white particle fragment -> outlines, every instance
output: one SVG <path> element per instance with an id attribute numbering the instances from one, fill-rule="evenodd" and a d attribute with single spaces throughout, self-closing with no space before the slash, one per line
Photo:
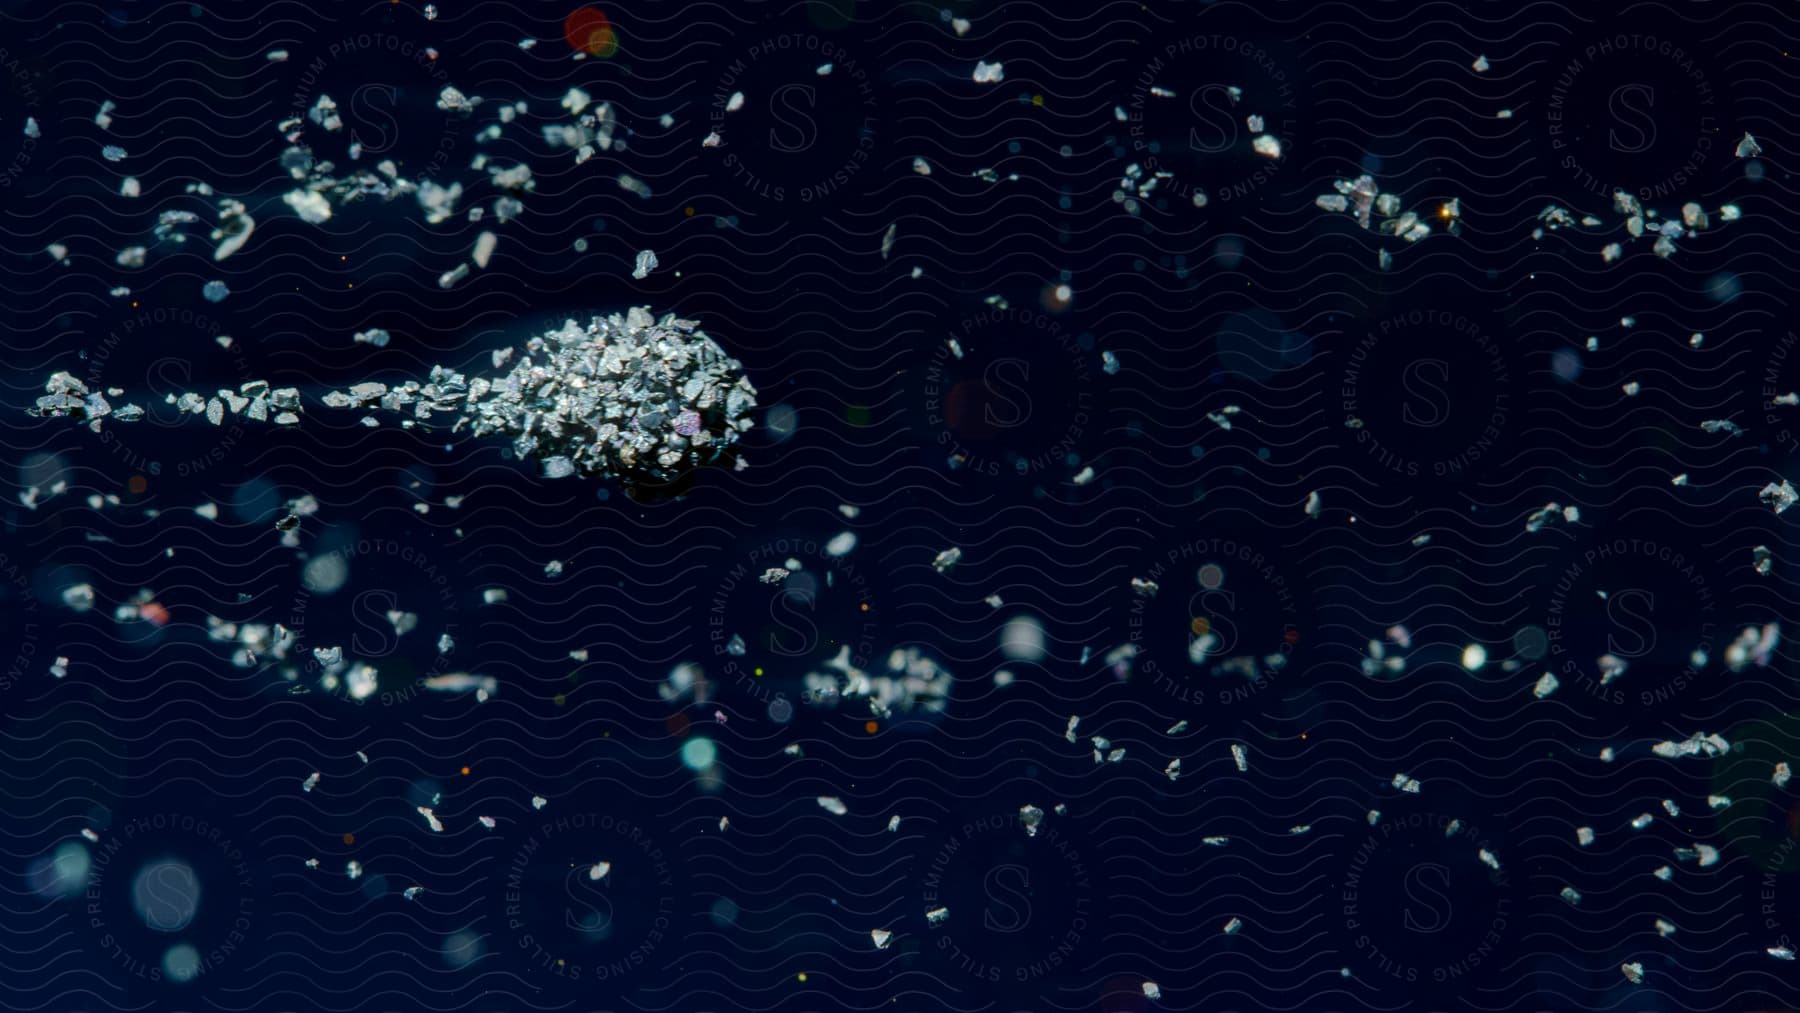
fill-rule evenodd
<path id="1" fill-rule="evenodd" d="M 659 264 L 656 254 L 650 250 L 643 250 L 637 253 L 632 278 L 641 280 L 647 277 Z"/>
<path id="2" fill-rule="evenodd" d="M 485 269 L 490 261 L 497 245 L 497 237 L 492 231 L 482 231 L 477 238 L 471 255 L 471 259 L 477 268 Z"/>
<path id="3" fill-rule="evenodd" d="M 1301 836 L 1310 833 L 1312 829 L 1311 824 L 1303 824 L 1290 827 L 1288 831 L 1289 835 L 1294 836 Z"/>
<path id="4" fill-rule="evenodd" d="M 1206 846 L 1221 847 L 1227 845 L 1230 839 L 1228 836 L 1215 835 L 1213 836 L 1205 836 L 1201 839 L 1201 843 Z"/>
<path id="5" fill-rule="evenodd" d="M 35 118 L 27 116 L 22 131 L 25 137 L 36 139 L 41 137 L 41 129 Z"/>
<path id="6" fill-rule="evenodd" d="M 1281 141 L 1271 135 L 1263 134 L 1254 139 L 1252 143 L 1253 151 L 1258 155 L 1272 159 L 1279 159 L 1282 155 Z"/>
<path id="7" fill-rule="evenodd" d="M 1162 999 L 1162 993 L 1157 983 L 1153 981 L 1146 980 L 1141 983 L 1142 994 L 1148 999 L 1157 1000 Z"/>
<path id="8" fill-rule="evenodd" d="M 1789 764 L 1785 761 L 1780 761 L 1775 764 L 1771 781 L 1776 787 L 1785 787 L 1789 782 L 1792 776 Z"/>
<path id="9" fill-rule="evenodd" d="M 1578 905 L 1582 899 L 1582 895 L 1572 887 L 1565 886 L 1560 893 L 1561 898 L 1568 903 L 1572 905 Z"/>
<path id="10" fill-rule="evenodd" d="M 897 813 L 890 818 L 886 828 L 890 832 L 897 832 L 901 823 L 901 818 Z"/>
<path id="11" fill-rule="evenodd" d="M 1636 380 L 1623 385 L 1621 389 L 1625 396 L 1630 397 L 1635 397 L 1641 392 L 1641 386 Z"/>
<path id="12" fill-rule="evenodd" d="M 947 907 L 940 907 L 926 911 L 925 915 L 928 925 L 934 927 L 942 924 L 949 916 L 949 912 Z"/>
<path id="13" fill-rule="evenodd" d="M 1241 918 L 1234 916 L 1225 923 L 1222 930 L 1225 935 L 1234 935 L 1238 934 L 1242 927 L 1243 923 Z"/>
<path id="14" fill-rule="evenodd" d="M 1551 672 L 1545 671 L 1533 687 L 1533 695 L 1540 699 L 1546 698 L 1555 692 L 1559 687 L 1560 683 Z"/>
<path id="15" fill-rule="evenodd" d="M 403 890 L 403 898 L 410 901 L 415 899 L 419 894 L 423 892 L 423 888 L 418 886 L 413 886 Z"/>
<path id="16" fill-rule="evenodd" d="M 1247 772 L 1248 768 L 1248 760 L 1247 751 L 1243 745 L 1239 744 L 1231 744 L 1230 751 L 1235 765 L 1240 772 Z"/>
<path id="17" fill-rule="evenodd" d="M 363 872 L 362 865 L 357 861 L 351 860 L 346 863 L 346 875 L 353 880 L 360 878 Z"/>
<path id="18" fill-rule="evenodd" d="M 507 591 L 502 588 L 492 587 L 484 589 L 483 594 L 483 600 L 484 604 L 491 605 L 507 601 L 508 596 Z"/>
<path id="19" fill-rule="evenodd" d="M 1486 849 L 1478 849 L 1478 857 L 1482 863 L 1496 871 L 1500 871 L 1500 863 L 1496 855 Z"/>
<path id="20" fill-rule="evenodd" d="M 727 100 L 725 107 L 725 112 L 735 112 L 742 108 L 746 99 L 741 91 L 732 93 Z"/>
<path id="21" fill-rule="evenodd" d="M 1750 133 L 1746 132 L 1743 137 L 1738 143 L 1735 150 L 1736 158 L 1751 158 L 1761 155 L 1763 150 Z"/>
<path id="22" fill-rule="evenodd" d="M 1732 803 L 1732 799 L 1728 796 L 1712 795 L 1707 796 L 1707 803 L 1709 808 L 1716 811 L 1730 807 Z"/>
<path id="23" fill-rule="evenodd" d="M 998 61 L 991 63 L 977 61 L 971 79 L 976 83 L 998 83 L 1004 79 L 1004 72 L 1002 63 Z"/>
<path id="24" fill-rule="evenodd" d="M 891 943 L 893 936 L 891 931 L 883 929 L 875 929 L 870 932 L 871 940 L 877 950 L 885 950 Z"/>
<path id="25" fill-rule="evenodd" d="M 844 803 L 839 798 L 832 796 L 819 796 L 816 800 L 819 807 L 837 816 L 844 816 L 848 810 Z"/>
<path id="26" fill-rule="evenodd" d="M 317 869 L 320 864 L 319 860 L 316 858 L 308 858 L 305 862 L 306 867 L 310 869 Z"/>
<path id="27" fill-rule="evenodd" d="M 934 559 L 932 565 L 934 569 L 941 573 L 947 572 L 959 562 L 962 556 L 962 550 L 957 547 L 952 547 L 938 553 Z"/>
<path id="28" fill-rule="evenodd" d="M 99 843 L 100 839 L 99 835 L 91 829 L 87 828 L 83 828 L 80 832 L 82 837 L 92 843 Z"/>
<path id="29" fill-rule="evenodd" d="M 1652 875 L 1661 880 L 1668 881 L 1672 878 L 1673 870 L 1668 865 L 1663 865 L 1652 872 Z"/>
<path id="30" fill-rule="evenodd" d="M 1772 957 L 1780 960 L 1789 961 L 1794 961 L 1796 957 L 1795 951 L 1790 948 L 1783 946 L 1772 947 L 1767 948 L 1765 952 Z"/>
<path id="31" fill-rule="evenodd" d="M 1594 831 L 1589 827 L 1583 827 L 1576 828 L 1576 835 L 1578 843 L 1584 847 L 1591 845 L 1595 839 Z"/>
<path id="32" fill-rule="evenodd" d="M 491 830 L 497 826 L 497 822 L 491 817 L 483 815 L 477 818 L 484 828 Z"/>
<path id="33" fill-rule="evenodd" d="M 610 862 L 600 861 L 592 865 L 588 871 L 588 879 L 591 881 L 598 881 L 604 879 L 609 873 L 612 867 Z"/>
<path id="34" fill-rule="evenodd" d="M 328 199 L 316 192 L 302 189 L 297 189 L 284 194 L 283 201 L 306 223 L 316 225 L 324 223 L 332 217 L 332 207 Z"/>
<path id="35" fill-rule="evenodd" d="M 1322 511 L 1322 501 L 1317 491 L 1310 491 L 1307 496 L 1303 510 L 1306 516 L 1317 519 Z"/>
<path id="36" fill-rule="evenodd" d="M 970 29 L 972 24 L 970 20 L 963 18 L 951 18 L 951 27 L 957 36 L 965 36 Z"/>
<path id="37" fill-rule="evenodd" d="M 288 60 L 289 54 L 287 50 L 283 49 L 270 50 L 264 55 L 267 62 L 284 62 Z"/>
<path id="38" fill-rule="evenodd" d="M 1689 478 L 1688 474 L 1684 472 L 1676 475 L 1671 478 L 1671 485 L 1679 487 L 1688 485 Z"/>
<path id="39" fill-rule="evenodd" d="M 439 287 L 443 289 L 449 289 L 469 275 L 471 269 L 467 263 L 460 263 L 454 268 L 441 274 L 438 280 Z"/>
<path id="40" fill-rule="evenodd" d="M 305 778 L 302 785 L 303 792 L 310 792 L 319 784 L 321 777 L 321 773 L 315 771 Z"/>
<path id="41" fill-rule="evenodd" d="M 1165 767 L 1164 774 L 1173 782 L 1179 778 L 1181 770 L 1181 762 L 1179 758 L 1173 758 Z"/>
<path id="42" fill-rule="evenodd" d="M 442 832 L 444 828 L 442 824 L 435 815 L 432 808 L 424 806 L 417 806 L 417 812 L 425 818 L 430 829 L 435 832 Z"/>
<path id="43" fill-rule="evenodd" d="M 1761 501 L 1773 507 L 1774 512 L 1778 515 L 1784 512 L 1800 499 L 1800 494 L 1789 481 L 1784 479 L 1779 485 L 1772 483 L 1765 486 L 1758 494 Z"/>
<path id="44" fill-rule="evenodd" d="M 534 810 L 542 810 L 547 804 L 547 799 L 540 796 L 534 796 L 531 800 L 531 804 Z"/>
<path id="45" fill-rule="evenodd" d="M 1631 820 L 1630 825 L 1634 830 L 1642 830 L 1650 826 L 1653 821 L 1653 815 L 1647 812 L 1640 814 Z"/>
<path id="46" fill-rule="evenodd" d="M 827 62 L 818 66 L 815 72 L 819 77 L 829 76 L 834 68 L 832 63 Z"/>
<path id="47" fill-rule="evenodd" d="M 1019 822 L 1027 837 L 1033 837 L 1037 836 L 1045 814 L 1041 808 L 1028 804 L 1019 807 Z"/>
<path id="48" fill-rule="evenodd" d="M 1643 981 L 1644 971 L 1642 964 L 1634 962 L 1622 964 L 1620 968 L 1627 980 L 1633 984 L 1639 984 Z"/>
<path id="49" fill-rule="evenodd" d="M 141 182 L 135 177 L 126 177 L 121 181 L 120 190 L 121 197 L 134 198 L 141 196 Z"/>
<path id="50" fill-rule="evenodd" d="M 1484 73 L 1490 69 L 1490 64 L 1485 55 L 1478 55 L 1472 65 L 1473 70 L 1478 73 Z"/>

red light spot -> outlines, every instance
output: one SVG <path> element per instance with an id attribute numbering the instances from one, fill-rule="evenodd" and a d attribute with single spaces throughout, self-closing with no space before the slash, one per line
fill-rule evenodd
<path id="1" fill-rule="evenodd" d="M 1289 630 L 1284 633 L 1284 640 L 1290 645 L 1298 643 L 1301 634 L 1296 630 Z"/>
<path id="2" fill-rule="evenodd" d="M 147 480 L 141 475 L 134 475 L 128 481 L 128 491 L 135 495 L 144 493 L 147 488 Z"/>
<path id="3" fill-rule="evenodd" d="M 171 617 L 167 609 L 158 602 L 152 601 L 139 605 L 139 613 L 142 618 L 156 626 L 160 627 L 167 624 Z"/>
<path id="4" fill-rule="evenodd" d="M 602 57 L 609 57 L 616 52 L 618 44 L 617 36 L 608 19 L 598 8 L 589 6 L 576 9 L 564 20 L 564 40 L 575 50 Z"/>

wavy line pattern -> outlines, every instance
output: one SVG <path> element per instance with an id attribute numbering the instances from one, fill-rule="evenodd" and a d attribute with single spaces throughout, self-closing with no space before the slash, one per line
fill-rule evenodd
<path id="1" fill-rule="evenodd" d="M 0 444 L 10 465 L 0 556 L 0 1009 L 432 1010 L 1737 1009 L 1799 1006 L 1800 847 L 1784 765 L 1800 761 L 1794 652 L 1769 637 L 1795 605 L 1796 540 L 1757 490 L 1794 478 L 1800 368 L 1788 303 L 1794 29 L 1776 4 L 1652 0 L 1611 5 L 1292 2 L 694 3 L 311 5 L 283 0 L 235 7 L 14 4 L 0 10 Z M 763 406 L 742 460 L 661 489 L 542 478 L 503 444 L 321 412 L 294 426 L 210 426 L 173 408 L 175 394 L 266 380 L 312 399 L 360 380 L 419 381 L 434 363 L 489 374 L 493 353 L 568 317 L 646 304 L 699 321 L 743 364 Z M 450 215 L 371 191 L 308 223 L 285 197 L 325 160 L 339 180 L 356 172 L 463 187 Z M 149 417 L 93 433 L 25 415 L 53 371 L 135 396 Z M 1318 204 L 1364 175 L 1429 233 L 1409 240 Z M 257 223 L 239 253 L 214 260 L 222 200 Z M 1730 745 L 1677 759 L 1662 745 L 1712 733 Z M 328 95 L 346 126 L 331 133 L 308 117 Z M 531 184 L 505 190 L 490 175 L 522 164 Z"/>

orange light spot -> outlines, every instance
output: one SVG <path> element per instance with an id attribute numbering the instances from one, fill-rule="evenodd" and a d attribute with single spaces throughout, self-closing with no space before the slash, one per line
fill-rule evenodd
<path id="1" fill-rule="evenodd" d="M 571 48 L 594 55 L 610 55 L 610 53 L 600 54 L 595 46 L 611 38 L 612 32 L 608 18 L 598 9 L 591 6 L 584 6 L 570 13 L 564 21 L 564 38 Z"/>
<path id="2" fill-rule="evenodd" d="M 468 766 L 463 766 L 461 769 L 461 774 L 464 776 L 468 776 L 471 772 L 471 768 Z"/>
<path id="3" fill-rule="evenodd" d="M 1190 627 L 1193 634 L 1197 636 L 1206 636 L 1210 630 L 1210 620 L 1206 617 L 1194 617 L 1191 622 Z"/>
<path id="4" fill-rule="evenodd" d="M 696 214 L 696 209 L 692 206 L 687 206 L 684 210 L 684 214 L 689 217 L 691 217 Z"/>
<path id="5" fill-rule="evenodd" d="M 167 609 L 159 603 L 152 601 L 139 606 L 139 614 L 144 619 L 159 627 L 167 624 L 171 617 Z"/>
<path id="6" fill-rule="evenodd" d="M 147 481 L 145 477 L 141 475 L 134 475 L 128 481 L 128 491 L 135 495 L 144 493 L 147 488 Z"/>
<path id="7" fill-rule="evenodd" d="M 355 835 L 352 833 L 347 833 L 343 835 L 342 840 L 345 845 L 354 845 L 355 841 Z"/>
<path id="8" fill-rule="evenodd" d="M 873 720 L 865 722 L 865 731 L 869 734 L 875 734 L 879 729 L 879 723 Z"/>
<path id="9" fill-rule="evenodd" d="M 867 602 L 860 604 L 860 610 L 864 612 L 868 612 L 870 610 L 870 606 Z"/>

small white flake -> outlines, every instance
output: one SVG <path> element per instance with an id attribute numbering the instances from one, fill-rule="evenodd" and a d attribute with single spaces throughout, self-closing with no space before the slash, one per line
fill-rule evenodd
<path id="1" fill-rule="evenodd" d="M 424 806 L 418 806 L 417 812 L 425 818 L 430 829 L 435 832 L 442 832 L 444 828 L 442 824 L 435 815 L 432 808 Z"/>
<path id="2" fill-rule="evenodd" d="M 303 781 L 302 788 L 303 792 L 310 792 L 319 784 L 321 777 L 321 773 L 314 771 Z"/>
<path id="3" fill-rule="evenodd" d="M 540 796 L 534 796 L 531 800 L 531 804 L 534 810 L 542 810 L 547 804 L 547 799 Z"/>
<path id="4" fill-rule="evenodd" d="M 844 816 L 848 810 L 844 803 L 839 798 L 832 796 L 820 796 L 816 800 L 819 807 L 837 816 Z"/>
<path id="5" fill-rule="evenodd" d="M 870 932 L 871 940 L 877 950 L 886 950 L 892 941 L 893 935 L 891 931 L 883 929 L 875 929 Z"/>
<path id="6" fill-rule="evenodd" d="M 1003 65 L 998 61 L 991 63 L 978 61 L 973 71 L 972 78 L 975 83 L 997 83 L 1004 80 L 1004 74 Z"/>
<path id="7" fill-rule="evenodd" d="M 641 250 L 636 256 L 634 269 L 632 273 L 633 278 L 641 280 L 647 277 L 659 264 L 656 254 L 650 250 Z"/>

